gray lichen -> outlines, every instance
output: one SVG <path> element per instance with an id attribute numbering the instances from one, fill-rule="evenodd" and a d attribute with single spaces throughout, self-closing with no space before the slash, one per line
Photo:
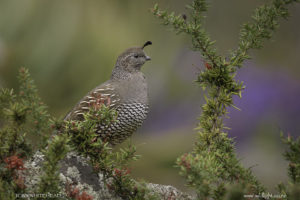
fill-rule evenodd
<path id="1" fill-rule="evenodd" d="M 95 174 L 92 167 L 88 163 L 88 159 L 78 155 L 74 152 L 70 152 L 60 163 L 60 171 L 61 191 L 57 192 L 64 194 L 61 196 L 66 196 L 66 186 L 76 187 L 80 191 L 84 191 L 88 194 L 92 196 L 94 200 L 121 200 L 121 198 L 113 194 L 105 185 L 103 181 L 103 173 Z M 32 158 L 25 163 L 26 171 L 23 175 L 25 176 L 25 183 L 26 187 L 30 193 L 34 193 L 35 190 L 42 174 L 41 167 L 44 161 L 44 157 L 42 153 L 38 151 Z M 160 196 L 162 200 L 190 200 L 195 199 L 183 193 L 172 186 L 168 186 L 150 183 L 146 184 L 149 189 Z"/>

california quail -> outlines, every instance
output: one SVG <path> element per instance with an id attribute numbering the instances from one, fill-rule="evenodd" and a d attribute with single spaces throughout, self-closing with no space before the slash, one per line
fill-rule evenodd
<path id="1" fill-rule="evenodd" d="M 110 108 L 115 108 L 118 113 L 117 120 L 109 125 L 98 124 L 96 130 L 100 138 L 103 139 L 113 145 L 120 143 L 130 136 L 141 126 L 147 115 L 148 111 L 148 95 L 146 78 L 140 70 L 143 64 L 151 58 L 144 53 L 144 47 L 152 44 L 152 42 L 148 41 L 141 47 L 137 47 L 129 48 L 120 55 L 117 60 L 110 79 L 97 87 L 91 91 L 77 103 L 77 104 L 66 116 L 63 120 L 83 120 L 83 113 L 88 111 L 91 105 L 95 105 L 95 103 L 101 101 L 106 103 Z"/>

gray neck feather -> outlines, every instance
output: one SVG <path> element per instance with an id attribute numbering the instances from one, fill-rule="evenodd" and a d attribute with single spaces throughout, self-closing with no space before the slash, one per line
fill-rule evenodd
<path id="1" fill-rule="evenodd" d="M 126 79 L 130 77 L 131 73 L 125 70 L 121 67 L 117 65 L 116 65 L 112 72 L 111 79 L 114 80 L 122 80 Z"/>

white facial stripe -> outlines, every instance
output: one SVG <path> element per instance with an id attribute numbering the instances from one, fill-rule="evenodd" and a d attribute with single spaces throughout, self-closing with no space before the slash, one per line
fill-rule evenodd
<path id="1" fill-rule="evenodd" d="M 135 55 L 135 53 L 131 53 L 129 54 L 126 56 L 125 56 L 123 60 L 126 60 L 127 58 Z"/>

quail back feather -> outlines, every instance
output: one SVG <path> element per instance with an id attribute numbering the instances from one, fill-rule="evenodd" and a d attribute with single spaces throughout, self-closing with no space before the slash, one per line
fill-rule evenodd
<path id="1" fill-rule="evenodd" d="M 140 70 L 144 63 L 150 59 L 144 51 L 144 47 L 152 44 L 149 40 L 141 47 L 136 47 L 130 48 L 123 52 L 118 58 L 110 79 L 92 90 L 78 102 L 76 106 L 67 114 L 64 120 L 83 120 L 83 113 L 88 112 L 91 106 L 98 102 L 103 102 L 110 108 L 114 108 L 118 113 L 117 120 L 109 125 L 97 124 L 96 131 L 100 138 L 103 139 L 113 145 L 117 144 L 122 142 L 132 135 L 142 124 L 146 118 L 149 111 L 147 82 L 145 76 Z"/>

